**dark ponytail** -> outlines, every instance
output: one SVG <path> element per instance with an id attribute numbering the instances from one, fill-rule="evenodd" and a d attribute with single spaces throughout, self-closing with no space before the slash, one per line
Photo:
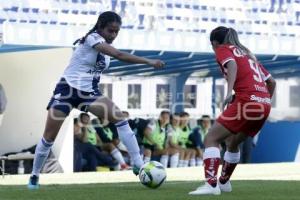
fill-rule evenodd
<path id="1" fill-rule="evenodd" d="M 215 40 L 216 41 L 220 44 L 230 44 L 235 46 L 241 50 L 251 58 L 252 60 L 257 61 L 257 60 L 254 54 L 246 47 L 242 44 L 241 43 L 239 40 L 237 32 L 232 28 L 228 28 L 221 26 L 219 26 L 212 31 L 210 35 L 210 40 L 211 42 Z"/>
<path id="2" fill-rule="evenodd" d="M 109 23 L 118 22 L 116 23 L 122 24 L 121 17 L 116 13 L 111 11 L 108 11 L 101 13 L 98 18 L 97 22 L 93 28 L 83 37 L 79 39 L 78 39 L 72 44 L 75 45 L 79 42 L 81 44 L 83 44 L 85 41 L 88 35 L 98 30 L 98 29 L 102 29 L 106 27 Z"/>
<path id="3" fill-rule="evenodd" d="M 96 31 L 97 29 L 97 23 L 85 36 L 76 40 L 73 44 L 74 45 L 75 45 L 79 42 L 81 44 L 83 44 L 84 43 L 87 36 L 92 33 Z"/>

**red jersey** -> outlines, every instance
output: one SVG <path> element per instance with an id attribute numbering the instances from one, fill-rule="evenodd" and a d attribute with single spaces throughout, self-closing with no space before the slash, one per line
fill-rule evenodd
<path id="1" fill-rule="evenodd" d="M 237 98 L 241 98 L 247 101 L 253 101 L 270 104 L 270 95 L 266 86 L 265 81 L 271 76 L 269 72 L 259 63 L 254 61 L 246 54 L 240 49 L 233 45 L 220 45 L 216 50 L 216 59 L 220 66 L 222 73 L 227 81 L 227 69 L 225 64 L 231 60 L 236 62 L 237 66 L 237 73 L 236 78 L 233 89 L 235 92 Z"/>

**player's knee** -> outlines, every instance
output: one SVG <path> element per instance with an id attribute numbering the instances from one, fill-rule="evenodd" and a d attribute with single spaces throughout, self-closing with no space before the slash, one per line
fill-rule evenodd
<path id="1" fill-rule="evenodd" d="M 237 144 L 233 142 L 232 142 L 228 144 L 227 147 L 227 151 L 232 152 L 238 152 L 239 150 L 239 144 Z"/>
<path id="2" fill-rule="evenodd" d="M 205 147 L 212 146 L 212 144 L 216 143 L 215 142 L 214 136 L 213 138 L 212 136 L 208 134 L 205 138 L 204 141 L 204 143 Z"/>
<path id="3" fill-rule="evenodd" d="M 168 149 L 163 149 L 162 152 L 163 155 L 168 155 L 169 153 Z"/>
<path id="4" fill-rule="evenodd" d="M 116 123 L 126 120 L 126 116 L 119 110 L 118 110 L 114 112 L 113 112 L 109 118 L 109 121 L 113 123 Z"/>
<path id="5" fill-rule="evenodd" d="M 147 149 L 145 149 L 144 152 L 144 156 L 146 157 L 150 157 L 151 155 L 151 150 Z"/>

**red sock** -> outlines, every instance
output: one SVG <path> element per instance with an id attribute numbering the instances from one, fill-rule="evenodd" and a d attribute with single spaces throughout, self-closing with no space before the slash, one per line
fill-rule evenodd
<path id="1" fill-rule="evenodd" d="M 217 174 L 220 162 L 220 158 L 208 158 L 204 160 L 204 164 L 205 176 L 206 180 L 211 186 L 216 187 L 217 183 Z"/>
<path id="2" fill-rule="evenodd" d="M 219 179 L 220 183 L 225 184 L 230 178 L 234 170 L 238 163 L 230 163 L 226 161 L 224 161 L 222 168 L 222 172 L 220 177 Z"/>

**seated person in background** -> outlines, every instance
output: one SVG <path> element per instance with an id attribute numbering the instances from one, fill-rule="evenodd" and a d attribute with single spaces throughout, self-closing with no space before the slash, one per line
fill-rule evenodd
<path id="1" fill-rule="evenodd" d="M 211 125 L 211 120 L 209 115 L 203 115 L 201 119 L 198 120 L 198 126 L 193 129 L 192 132 L 189 137 L 189 141 L 191 141 L 191 146 L 193 146 L 195 148 L 196 152 L 196 166 L 201 166 L 203 163 L 203 152 L 204 146 L 203 142 L 205 137 L 206 136 Z"/>
<path id="2" fill-rule="evenodd" d="M 148 124 L 149 124 L 150 120 L 141 118 L 137 118 L 131 119 L 130 118 L 129 112 L 125 111 L 122 111 L 123 115 L 128 119 L 128 123 L 130 127 L 135 134 L 138 144 L 140 148 L 140 154 L 143 155 L 144 153 L 144 148 L 143 144 L 144 132 L 147 128 Z M 132 160 L 129 161 L 132 162 Z M 131 164 L 132 166 L 132 163 Z"/>
<path id="3" fill-rule="evenodd" d="M 139 145 L 141 149 L 141 152 L 143 152 L 143 146 L 144 132 L 147 128 L 147 127 L 150 122 L 151 121 L 146 119 L 140 118 L 137 118 L 133 119 L 129 119 L 128 122 L 131 128 L 135 134 L 136 137 Z"/>
<path id="4" fill-rule="evenodd" d="M 150 121 L 151 120 L 141 118 L 137 118 L 131 119 L 130 118 L 129 112 L 125 111 L 122 111 L 123 115 L 125 116 L 128 121 L 130 127 L 133 131 L 134 132 L 137 139 L 138 143 L 141 149 L 142 147 L 143 149 L 143 144 L 144 132 L 148 125 Z M 142 148 L 141 151 L 142 152 L 143 152 Z"/>
<path id="5" fill-rule="evenodd" d="M 180 115 L 179 113 L 175 113 L 171 115 L 170 120 L 171 124 L 170 122 L 171 131 L 169 135 L 168 136 L 168 140 L 169 148 L 172 149 L 176 149 L 179 153 L 173 155 L 170 159 L 170 166 L 171 168 L 175 168 L 178 167 L 179 163 L 179 160 L 184 160 L 186 149 L 179 145 L 179 137 L 181 133 L 180 122 Z"/>
<path id="6" fill-rule="evenodd" d="M 194 147 L 192 143 L 189 139 L 189 137 L 192 131 L 189 125 L 189 114 L 186 112 L 182 112 L 180 115 L 180 132 L 178 140 L 179 141 L 179 145 L 184 149 L 185 149 L 185 154 L 183 160 L 179 160 L 179 166 L 177 167 L 182 167 L 195 166 L 196 163 L 195 158 L 196 150 L 195 152 Z"/>
<path id="7" fill-rule="evenodd" d="M 100 138 L 103 144 L 101 146 L 103 150 L 109 152 L 114 159 L 117 160 L 120 166 L 119 168 L 122 170 L 130 169 L 130 168 L 126 163 L 120 151 L 117 147 L 117 146 L 120 142 L 118 138 L 118 134 L 115 125 L 106 121 L 100 120 L 96 118 L 92 120 L 93 129 L 94 128 L 95 129 L 97 137 Z"/>
<path id="8" fill-rule="evenodd" d="M 160 161 L 163 166 L 166 167 L 168 166 L 168 161 L 169 155 L 173 155 L 177 153 L 176 151 L 168 149 L 167 138 L 168 134 L 171 130 L 171 128 L 169 124 L 170 118 L 170 112 L 168 111 L 162 111 L 160 114 L 159 120 L 155 120 L 150 122 L 144 132 L 144 137 L 143 141 L 144 145 L 144 162 L 147 162 L 151 160 L 151 156 L 161 156 Z"/>
<path id="9" fill-rule="evenodd" d="M 104 165 L 110 167 L 114 167 L 116 164 L 110 156 L 100 150 L 102 149 L 96 146 L 100 144 L 100 140 L 90 123 L 90 116 L 86 113 L 81 113 L 78 120 L 74 119 L 74 141 L 75 161 L 74 163 L 76 171 L 81 171 L 82 166 L 81 166 L 81 158 L 87 161 L 85 168 L 88 171 L 96 171 L 96 167 L 100 165 Z"/>
<path id="10" fill-rule="evenodd" d="M 210 127 L 211 127 L 212 121 L 212 120 L 209 115 L 203 115 L 199 121 L 199 125 L 201 137 L 202 144 L 201 148 L 204 148 L 203 142 L 205 137 L 206 137 L 207 134 Z"/>

